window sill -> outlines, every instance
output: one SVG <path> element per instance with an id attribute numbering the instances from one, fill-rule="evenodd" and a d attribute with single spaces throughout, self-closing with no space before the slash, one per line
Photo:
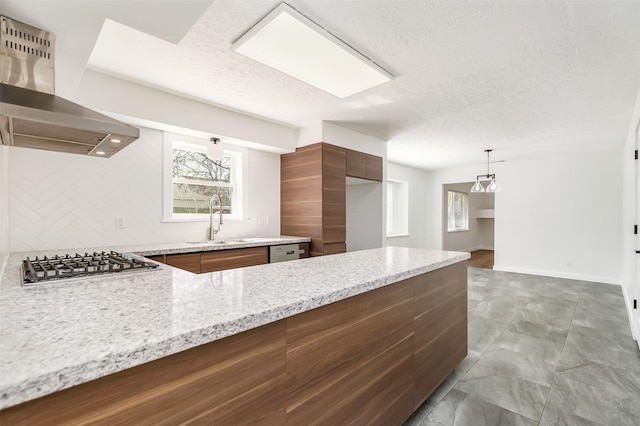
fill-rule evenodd
<path id="1" fill-rule="evenodd" d="M 386 235 L 387 238 L 397 238 L 406 237 L 410 237 L 410 234 L 392 234 L 390 235 Z"/>
<path id="2" fill-rule="evenodd" d="M 454 233 L 465 232 L 469 232 L 469 229 L 462 229 L 460 230 L 448 230 L 447 233 Z"/>

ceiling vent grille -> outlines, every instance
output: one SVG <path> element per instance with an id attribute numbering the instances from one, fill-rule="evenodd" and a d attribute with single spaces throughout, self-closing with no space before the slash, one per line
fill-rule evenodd
<path id="1" fill-rule="evenodd" d="M 1 15 L 0 20 L 0 78 L 3 83 L 51 94 L 55 93 L 55 36 L 51 33 Z"/>

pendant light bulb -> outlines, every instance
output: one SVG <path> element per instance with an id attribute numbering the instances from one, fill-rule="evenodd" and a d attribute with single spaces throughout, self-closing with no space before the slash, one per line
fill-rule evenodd
<path id="1" fill-rule="evenodd" d="M 470 192 L 485 192 L 485 188 L 480 183 L 478 178 L 477 178 L 475 183 L 470 190 Z"/>
<path id="2" fill-rule="evenodd" d="M 209 142 L 211 142 L 207 148 L 206 154 L 209 159 L 213 161 L 219 161 L 224 155 L 224 149 L 221 144 L 219 138 L 212 137 Z"/>
<path id="3" fill-rule="evenodd" d="M 500 186 L 495 182 L 495 179 L 492 179 L 486 190 L 486 192 L 492 192 L 494 193 L 499 191 L 500 190 Z"/>

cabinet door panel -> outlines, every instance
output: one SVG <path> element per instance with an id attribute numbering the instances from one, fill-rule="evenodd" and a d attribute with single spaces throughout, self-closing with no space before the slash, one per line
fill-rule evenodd
<path id="1" fill-rule="evenodd" d="M 316 144 L 299 148 L 293 153 L 281 155 L 280 216 L 280 230 L 283 235 L 304 236 L 312 238 L 310 252 L 314 255 L 322 255 L 322 220 L 323 210 L 322 177 L 323 170 L 322 163 L 322 144 Z"/>
<path id="2" fill-rule="evenodd" d="M 166 255 L 166 263 L 171 266 L 172 266 L 191 272 L 196 273 L 200 273 L 200 252 L 196 253 L 176 254 Z"/>
<path id="3" fill-rule="evenodd" d="M 365 178 L 365 170 L 366 154 L 357 151 L 346 149 L 346 175 L 348 176 L 360 178 Z"/>
<path id="4" fill-rule="evenodd" d="M 346 150 L 340 147 L 336 147 L 328 144 L 323 144 L 323 164 L 322 197 L 323 206 L 322 210 L 323 236 L 323 243 L 327 243 L 342 242 L 346 241 L 346 171 Z"/>
<path id="5" fill-rule="evenodd" d="M 414 326 L 414 369 L 415 381 L 414 408 L 419 407 L 445 379 L 448 374 L 467 356 L 467 261 L 452 265 L 415 277 L 414 304 L 415 309 Z"/>
<path id="6" fill-rule="evenodd" d="M 255 248 L 236 249 L 220 250 L 216 251 L 202 252 L 201 256 L 201 273 L 251 266 L 268 263 L 268 247 L 253 247 Z"/>
<path id="7" fill-rule="evenodd" d="M 320 177 L 322 174 L 322 155 L 321 144 L 296 149 L 295 152 L 281 155 L 281 180 L 286 181 L 316 176 Z"/>
<path id="8" fill-rule="evenodd" d="M 345 424 L 399 424 L 410 415 L 413 409 L 411 396 L 413 384 L 412 366 L 413 358 L 413 282 L 405 281 L 350 298 L 291 317 L 287 319 L 287 364 L 288 398 L 287 420 L 291 424 L 306 424 L 311 419 L 318 424 L 340 425 Z M 395 418 L 383 423 L 376 421 L 381 412 L 397 411 L 388 406 L 402 405 Z"/>
<path id="9" fill-rule="evenodd" d="M 331 243 L 323 244 L 323 255 L 328 255 L 341 253 L 345 253 L 346 251 L 346 243 L 344 242 L 339 242 L 335 243 Z"/>
<path id="10" fill-rule="evenodd" d="M 380 157 L 367 154 L 366 156 L 365 171 L 365 178 L 371 180 L 382 181 L 383 177 L 383 169 L 382 158 Z"/>

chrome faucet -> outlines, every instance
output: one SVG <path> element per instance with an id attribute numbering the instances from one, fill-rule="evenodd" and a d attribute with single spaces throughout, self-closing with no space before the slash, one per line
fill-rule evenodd
<path id="1" fill-rule="evenodd" d="M 223 207 L 222 200 L 219 194 L 216 193 L 211 197 L 210 202 L 210 221 L 209 236 L 209 240 L 214 240 L 215 234 L 219 232 L 220 228 L 223 223 L 223 211 L 222 213 Z M 213 219 L 214 211 L 213 213 L 214 203 L 214 199 L 217 198 L 219 203 L 219 211 L 218 209 L 219 216 L 219 220 L 217 228 L 218 229 L 214 228 Z"/>

